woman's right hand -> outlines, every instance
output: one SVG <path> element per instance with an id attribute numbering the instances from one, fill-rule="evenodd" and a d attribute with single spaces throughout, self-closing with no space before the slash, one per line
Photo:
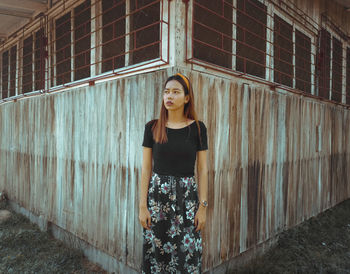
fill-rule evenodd
<path id="1" fill-rule="evenodd" d="M 141 224 L 145 229 L 150 230 L 151 222 L 151 216 L 149 210 L 148 211 L 147 207 L 140 207 L 139 214 L 139 220 Z"/>

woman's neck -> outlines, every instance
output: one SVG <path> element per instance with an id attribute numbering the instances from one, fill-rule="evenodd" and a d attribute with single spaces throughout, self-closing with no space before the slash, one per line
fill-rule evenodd
<path id="1" fill-rule="evenodd" d="M 181 123 L 187 121 L 187 120 L 184 114 L 183 115 L 183 110 L 179 111 L 168 111 L 168 120 L 166 120 L 170 123 Z"/>

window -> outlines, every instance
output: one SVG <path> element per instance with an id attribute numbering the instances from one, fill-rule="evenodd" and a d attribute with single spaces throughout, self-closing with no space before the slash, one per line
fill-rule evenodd
<path id="1" fill-rule="evenodd" d="M 103 27 L 102 36 L 102 72 L 113 70 L 127 66 L 159 58 L 160 54 L 160 0 L 130 0 L 129 10 L 126 10 L 126 5 L 125 1 L 119 0 L 102 0 L 102 23 Z"/>
<path id="2" fill-rule="evenodd" d="M 130 0 L 130 34 L 131 32 L 130 51 L 131 51 L 130 64 L 140 63 L 145 61 L 154 59 L 160 56 L 160 1 L 150 0 Z"/>
<path id="3" fill-rule="evenodd" d="M 325 29 L 321 29 L 319 37 L 319 50 L 317 63 L 318 77 L 318 82 L 319 96 L 323 98 L 330 99 L 337 102 L 342 102 L 343 76 L 343 58 L 343 48 L 342 41 L 331 34 Z"/>
<path id="4" fill-rule="evenodd" d="M 24 93 L 31 92 L 33 88 L 33 37 L 32 35 L 23 41 L 23 57 L 22 76 L 22 93 Z"/>
<path id="5" fill-rule="evenodd" d="M 9 97 L 8 93 L 9 87 L 9 52 L 7 49 L 2 55 L 2 99 Z"/>
<path id="6" fill-rule="evenodd" d="M 104 72 L 118 74 L 157 67 L 168 64 L 169 22 L 169 3 L 165 0 L 82 0 L 73 2 L 69 5 L 58 5 L 57 10 L 49 14 L 48 20 L 41 17 L 32 22 L 30 29 L 25 26 L 21 30 L 21 36 L 12 37 L 18 43 L 10 48 L 2 49 L 0 61 L 0 87 L 1 97 L 6 98 L 22 93 L 42 90 L 61 85 L 80 80 L 78 84 L 89 81 Z M 66 12 L 62 14 L 62 9 L 69 8 Z M 61 89 L 60 87 L 51 90 Z M 19 49 L 17 45 L 21 45 Z"/>
<path id="7" fill-rule="evenodd" d="M 293 87 L 293 27 L 275 14 L 274 17 L 274 38 L 273 42 L 274 46 L 274 82 L 286 85 L 286 86 Z"/>
<path id="8" fill-rule="evenodd" d="M 9 75 L 9 52 L 8 50 L 4 52 L 3 51 L 2 58 L 2 99 L 7 98 L 8 98 L 8 93 L 9 79 L 8 81 Z"/>
<path id="9" fill-rule="evenodd" d="M 323 98 L 329 99 L 330 79 L 330 63 L 331 37 L 330 33 L 324 29 L 323 28 L 320 32 L 319 46 L 318 67 L 318 87 L 319 93 L 318 95 Z"/>
<path id="10" fill-rule="evenodd" d="M 77 80 L 85 78 L 90 77 L 90 59 L 91 37 L 91 20 L 90 22 L 91 14 L 91 7 L 90 0 L 85 1 L 85 2 L 74 9 L 74 39 L 75 37 L 74 46 L 74 80 Z"/>
<path id="11" fill-rule="evenodd" d="M 305 92 L 311 93 L 311 39 L 297 29 L 295 32 L 295 70 L 296 88 Z"/>
<path id="12" fill-rule="evenodd" d="M 273 3 L 268 7 L 263 0 L 222 0 L 218 1 L 202 0 L 193 0 L 192 27 L 192 36 L 189 61 L 199 60 L 247 74 L 252 75 L 309 93 L 313 93 L 314 87 L 314 80 L 313 73 L 315 37 L 313 35 L 317 30 L 315 26 L 309 23 L 301 26 L 282 9 L 273 9 Z"/>
<path id="13" fill-rule="evenodd" d="M 343 62 L 342 54 L 343 50 L 342 48 L 342 44 L 339 40 L 334 37 L 333 36 L 332 42 L 333 40 L 332 57 L 332 100 L 339 102 L 342 102 L 342 60 Z"/>
<path id="14" fill-rule="evenodd" d="M 11 97 L 16 95 L 16 82 L 17 78 L 16 78 L 17 60 L 17 47 L 15 44 L 10 50 L 10 90 L 9 88 L 10 93 L 9 96 Z"/>
<path id="15" fill-rule="evenodd" d="M 348 46 L 346 53 L 346 85 L 346 103 L 350 105 L 350 49 Z"/>
<path id="16" fill-rule="evenodd" d="M 236 63 L 238 71 L 265 78 L 266 50 L 266 33 L 267 11 L 267 7 L 257 0 L 237 0 L 237 59 Z"/>
<path id="17" fill-rule="evenodd" d="M 58 85 L 66 83 L 71 81 L 71 13 L 69 12 L 58 19 L 57 18 L 55 27 L 56 31 L 56 84 Z"/>
<path id="18" fill-rule="evenodd" d="M 35 70 L 35 86 L 34 90 L 40 90 L 44 89 L 45 79 L 45 48 L 46 40 L 43 27 L 35 33 L 35 52 L 34 56 Z"/>
<path id="19" fill-rule="evenodd" d="M 125 1 L 119 0 L 102 0 L 102 23 L 103 27 L 102 32 L 102 72 L 108 71 L 123 67 L 125 66 L 125 33 L 126 27 L 125 20 L 126 22 L 125 13 Z"/>
<path id="20" fill-rule="evenodd" d="M 211 63 L 228 68 L 232 68 L 232 29 L 233 21 L 232 23 L 233 13 L 232 0 L 219 1 L 205 0 L 197 0 L 194 2 L 193 33 L 193 57 Z"/>

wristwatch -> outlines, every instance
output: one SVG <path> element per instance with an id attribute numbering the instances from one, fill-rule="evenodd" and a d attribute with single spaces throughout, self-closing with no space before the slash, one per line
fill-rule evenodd
<path id="1" fill-rule="evenodd" d="M 202 200 L 200 203 L 203 207 L 207 207 L 208 206 L 208 202 L 206 200 Z"/>

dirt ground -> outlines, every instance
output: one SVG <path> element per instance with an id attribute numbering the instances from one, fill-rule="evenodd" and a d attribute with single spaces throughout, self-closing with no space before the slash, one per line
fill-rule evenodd
<path id="1" fill-rule="evenodd" d="M 261 257 L 254 260 L 247 265 L 230 273 L 338 273 L 350 273 L 350 200 L 346 200 L 335 207 L 328 210 L 306 221 L 299 225 L 280 234 L 277 244 Z"/>
<path id="2" fill-rule="evenodd" d="M 350 199 L 291 229 L 280 234 L 277 244 L 263 256 L 229 273 L 350 273 Z M 37 226 L 30 223 L 28 219 L 11 211 L 11 218 L 0 224 L 0 273 L 107 273 L 99 267 L 87 261 L 80 251 L 66 247 L 63 243 L 53 238 L 47 233 L 41 232 Z M 6 204 L 0 201 L 0 209 L 6 209 L 10 210 Z"/>
<path id="3" fill-rule="evenodd" d="M 41 231 L 37 225 L 33 224 L 25 217 L 12 211 L 3 200 L 0 203 L 0 210 L 7 210 L 11 212 L 11 217 L 0 224 L 0 273 L 107 273 L 97 266 L 93 264 L 86 259 L 81 251 L 69 248 L 62 242 L 55 239 L 47 233 Z"/>

